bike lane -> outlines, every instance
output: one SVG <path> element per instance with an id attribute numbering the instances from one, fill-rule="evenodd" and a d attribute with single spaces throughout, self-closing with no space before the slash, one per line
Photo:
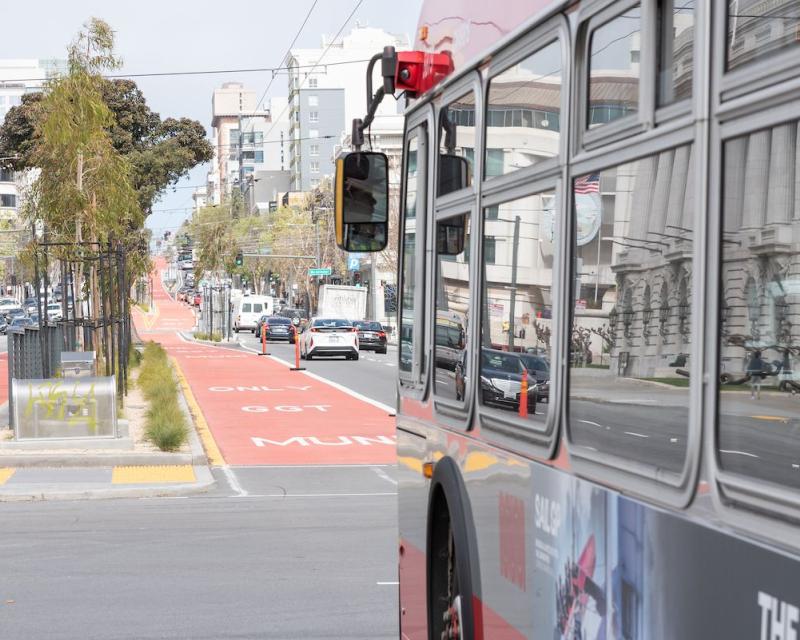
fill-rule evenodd
<path id="1" fill-rule="evenodd" d="M 383 410 L 312 377 L 269 358 L 240 350 L 202 345 L 183 339 L 178 332 L 192 330 L 195 316 L 188 307 L 172 300 L 161 284 L 160 273 L 155 273 L 154 309 L 148 315 L 137 309 L 134 314 L 137 331 L 142 338 L 159 341 L 177 362 L 226 464 L 234 465 L 393 464 L 396 460 L 394 420 Z M 357 366 L 357 362 L 343 361 L 341 366 Z M 157 272 L 164 268 L 164 261 L 158 261 Z"/>

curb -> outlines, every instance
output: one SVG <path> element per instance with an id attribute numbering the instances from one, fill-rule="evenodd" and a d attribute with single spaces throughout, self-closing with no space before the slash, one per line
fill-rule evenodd
<path id="1" fill-rule="evenodd" d="M 12 454 L 0 456 L 0 466 L 17 467 L 86 467 L 186 465 L 197 466 L 206 464 L 205 456 L 199 457 L 192 454 L 157 452 L 132 452 L 127 454 L 121 453 L 99 454 L 35 454 Z"/>
<path id="2" fill-rule="evenodd" d="M 65 491 L 61 485 L 41 485 L 41 488 L 34 490 L 27 486 L 22 485 L 17 489 L 5 487 L 0 489 L 0 502 L 21 502 L 87 500 L 136 498 L 178 497 L 203 493 L 216 486 L 216 481 L 207 466 L 195 466 L 194 470 L 198 481 L 194 483 L 164 484 L 149 486 L 124 487 L 112 484 L 110 488 L 84 489 L 79 489 L 72 491 Z"/>

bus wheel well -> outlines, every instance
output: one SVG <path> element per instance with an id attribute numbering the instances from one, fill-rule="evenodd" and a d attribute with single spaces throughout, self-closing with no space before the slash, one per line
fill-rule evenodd
<path id="1" fill-rule="evenodd" d="M 429 637 L 439 640 L 443 631 L 457 628 L 464 639 L 470 640 L 482 638 L 480 612 L 475 610 L 476 601 L 480 596 L 480 583 L 475 532 L 469 500 L 458 467 L 450 457 L 444 457 L 436 463 L 430 489 L 428 513 L 427 560 L 428 623 Z"/>

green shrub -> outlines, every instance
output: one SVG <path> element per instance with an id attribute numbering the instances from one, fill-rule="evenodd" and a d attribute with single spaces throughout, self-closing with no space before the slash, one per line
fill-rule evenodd
<path id="1" fill-rule="evenodd" d="M 147 412 L 146 436 L 151 441 L 162 451 L 174 451 L 180 448 L 187 439 L 187 428 L 183 412 L 174 398 L 172 402 L 153 402 Z"/>
<path id="2" fill-rule="evenodd" d="M 194 332 L 194 339 L 201 340 L 217 342 L 221 342 L 222 336 L 220 332 L 214 332 L 212 335 L 207 332 Z"/>
<path id="3" fill-rule="evenodd" d="M 185 416 L 178 402 L 178 390 L 166 352 L 161 346 L 153 342 L 147 342 L 144 348 L 137 383 L 149 405 L 146 414 L 146 424 L 145 433 L 147 438 L 163 451 L 173 451 L 180 448 L 186 440 L 188 432 Z"/>

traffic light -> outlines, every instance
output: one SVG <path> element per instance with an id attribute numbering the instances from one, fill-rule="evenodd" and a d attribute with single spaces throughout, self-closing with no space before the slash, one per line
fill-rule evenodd
<path id="1" fill-rule="evenodd" d="M 243 254 L 240 250 L 236 255 L 235 260 L 235 264 L 238 268 L 239 267 L 243 265 Z"/>

